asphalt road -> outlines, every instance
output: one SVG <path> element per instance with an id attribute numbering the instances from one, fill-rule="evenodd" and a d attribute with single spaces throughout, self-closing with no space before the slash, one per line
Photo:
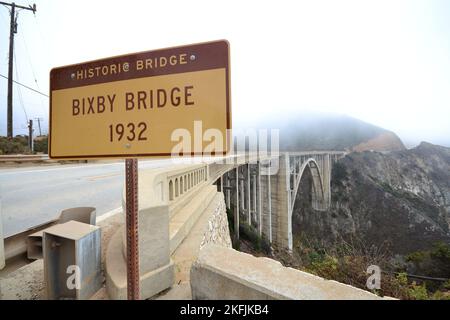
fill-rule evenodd
<path id="1" fill-rule="evenodd" d="M 84 206 L 96 207 L 98 216 L 121 206 L 121 199 L 124 177 L 124 162 L 97 164 L 72 164 L 53 166 L 41 166 L 18 168 L 0 168 L 0 216 L 3 221 L 3 236 L 8 237 L 49 221 L 58 217 L 61 210 L 73 207 Z M 166 166 L 172 163 L 169 160 L 152 160 L 139 162 L 139 168 L 154 168 Z"/>

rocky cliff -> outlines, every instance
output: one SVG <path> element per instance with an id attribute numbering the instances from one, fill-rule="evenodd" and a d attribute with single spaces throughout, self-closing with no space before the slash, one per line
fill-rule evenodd
<path id="1" fill-rule="evenodd" d="M 404 254 L 418 250 L 428 249 L 437 241 L 450 242 L 450 149 L 423 142 L 414 149 L 384 153 L 367 151 L 351 153 L 334 164 L 332 176 L 332 205 L 329 211 L 323 212 L 313 210 L 310 205 L 308 175 L 304 177 L 305 181 L 296 200 L 293 217 L 294 239 L 300 233 L 306 237 L 331 243 L 340 237 L 355 236 L 369 244 L 380 245 L 385 242 L 389 243 L 393 253 Z"/>

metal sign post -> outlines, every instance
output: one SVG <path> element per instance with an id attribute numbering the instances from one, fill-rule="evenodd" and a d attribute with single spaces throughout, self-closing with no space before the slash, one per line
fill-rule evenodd
<path id="1" fill-rule="evenodd" d="M 138 234 L 138 161 L 135 157 L 134 159 L 125 159 L 126 173 L 126 220 L 127 242 L 127 294 L 128 300 L 139 300 L 140 296 L 139 278 L 139 257 Z"/>

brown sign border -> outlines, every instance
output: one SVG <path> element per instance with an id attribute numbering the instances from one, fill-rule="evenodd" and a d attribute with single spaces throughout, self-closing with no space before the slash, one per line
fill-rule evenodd
<path id="1" fill-rule="evenodd" d="M 51 140 L 52 134 L 52 94 L 53 90 L 66 89 L 118 81 L 149 77 L 163 75 L 176 74 L 222 68 L 226 68 L 226 118 L 227 138 L 226 148 L 223 152 L 211 153 L 206 154 L 211 156 L 226 155 L 230 150 L 231 108 L 230 75 L 230 48 L 228 40 L 218 40 L 216 41 L 206 42 L 147 51 L 124 55 L 117 56 L 54 68 L 50 71 L 49 100 L 50 100 L 49 117 L 49 158 L 54 159 L 66 159 L 121 158 L 160 157 L 172 156 L 172 153 L 159 153 L 119 154 L 60 156 L 52 156 Z M 71 75 L 81 68 L 85 69 L 114 64 L 121 64 L 139 59 L 146 59 L 154 57 L 176 55 L 186 52 L 188 60 L 191 55 L 195 55 L 197 61 L 183 65 L 168 66 L 163 69 L 162 68 L 143 70 L 138 72 L 131 69 L 127 72 L 123 72 L 118 75 L 110 76 L 102 76 L 95 78 L 79 80 L 71 78 Z M 193 152 L 182 155 L 185 156 L 204 156 L 205 152 Z M 215 59 L 202 59 L 202 57 L 213 55 Z"/>

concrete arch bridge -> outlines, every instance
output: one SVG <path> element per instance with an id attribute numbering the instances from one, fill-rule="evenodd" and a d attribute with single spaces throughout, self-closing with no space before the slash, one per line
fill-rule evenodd
<path id="1" fill-rule="evenodd" d="M 325 210 L 331 205 L 330 181 L 333 162 L 344 156 L 345 152 L 335 151 L 318 151 L 314 152 L 297 152 L 263 156 L 250 154 L 208 159 L 194 164 L 179 163 L 165 168 L 140 170 L 139 175 L 139 243 L 141 291 L 141 298 L 148 298 L 189 277 L 190 266 L 203 245 L 223 241 L 227 247 L 230 241 L 225 212 L 226 208 L 232 208 L 234 216 L 234 230 L 239 238 L 239 224 L 250 224 L 269 241 L 287 249 L 292 249 L 292 214 L 297 193 L 301 184 L 304 172 L 310 171 L 312 179 L 311 195 L 313 207 L 318 210 Z M 110 240 L 106 252 L 106 285 L 109 296 L 115 299 L 126 299 L 126 240 L 123 226 Z M 125 197 L 123 197 L 123 208 L 125 208 Z"/>

